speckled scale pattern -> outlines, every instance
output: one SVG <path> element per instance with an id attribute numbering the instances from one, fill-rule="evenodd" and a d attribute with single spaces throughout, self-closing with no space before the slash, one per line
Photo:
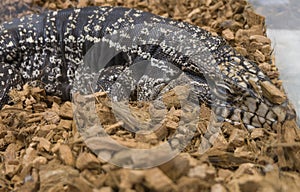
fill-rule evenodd
<path id="1" fill-rule="evenodd" d="M 109 85 L 115 81 L 119 74 L 132 72 L 129 67 L 133 60 L 143 59 L 147 55 L 154 59 L 170 62 L 190 77 L 191 82 L 186 82 L 196 87 L 199 101 L 209 104 L 218 116 L 232 123 L 239 123 L 243 121 L 248 128 L 271 126 L 279 119 L 286 119 L 286 102 L 281 105 L 273 104 L 261 95 L 260 81 L 270 81 L 266 75 L 258 68 L 256 64 L 244 58 L 225 42 L 224 38 L 212 36 L 209 32 L 184 22 L 179 22 L 137 10 L 120 7 L 88 7 L 79 9 L 69 9 L 58 11 L 51 11 L 36 15 L 32 15 L 4 23 L 0 27 L 0 100 L 1 106 L 8 101 L 7 93 L 12 88 L 21 88 L 24 83 L 28 82 L 36 86 L 43 86 L 47 93 L 60 96 L 64 99 L 70 99 L 70 91 L 75 79 L 75 73 L 79 66 L 84 65 L 83 59 L 85 55 L 93 45 L 104 37 L 115 32 L 134 25 L 143 24 L 148 27 L 167 24 L 186 31 L 201 42 L 213 57 L 214 61 L 207 60 L 200 65 L 187 62 L 188 58 L 177 53 L 173 54 L 175 47 L 163 48 L 152 45 L 140 47 L 139 51 L 125 50 L 116 63 L 111 64 L 103 71 L 98 83 L 105 91 L 109 91 Z M 150 97 L 151 91 L 160 90 L 161 86 L 168 83 L 165 79 L 157 76 L 143 76 L 142 80 L 144 87 L 144 94 L 139 97 L 146 99 Z M 250 85 L 249 80 L 256 83 L 256 90 Z M 128 34 L 131 39 L 136 34 Z M 158 83 L 148 83 L 156 79 Z M 282 109 L 282 113 L 278 113 L 278 108 Z M 123 35 L 127 35 L 125 29 Z"/>

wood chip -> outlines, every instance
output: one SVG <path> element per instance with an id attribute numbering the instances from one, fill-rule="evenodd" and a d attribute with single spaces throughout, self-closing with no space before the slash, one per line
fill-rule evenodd
<path id="1" fill-rule="evenodd" d="M 84 152 L 85 153 L 80 153 L 80 154 L 77 158 L 76 163 L 76 167 L 81 170 L 86 169 L 94 169 L 92 168 L 96 169 L 99 168 L 100 164 L 100 162 L 98 158 L 94 155 L 90 153 Z"/>
<path id="2" fill-rule="evenodd" d="M 171 179 L 164 174 L 159 168 L 153 168 L 149 170 L 147 170 L 145 177 L 145 185 L 146 185 L 151 189 L 157 191 L 175 191 L 175 186 Z"/>
<path id="3" fill-rule="evenodd" d="M 263 53 L 258 50 L 256 50 L 253 54 L 254 58 L 257 62 L 261 62 L 259 63 L 265 62 L 265 57 Z"/>
<path id="4" fill-rule="evenodd" d="M 219 184 L 214 184 L 211 188 L 211 192 L 226 192 L 227 190 L 223 185 Z"/>
<path id="5" fill-rule="evenodd" d="M 60 145 L 59 148 L 59 155 L 62 160 L 66 165 L 73 166 L 75 161 L 74 162 L 74 158 L 71 150 L 69 146 L 67 145 Z M 83 165 L 77 165 L 80 167 Z"/>
<path id="6" fill-rule="evenodd" d="M 195 178 L 183 177 L 179 179 L 178 184 L 178 191 L 196 191 L 207 190 L 207 192 L 210 188 L 210 183 L 206 181 L 197 179 L 198 178 Z"/>
<path id="7" fill-rule="evenodd" d="M 190 168 L 190 164 L 189 159 L 182 155 L 178 155 L 180 156 L 176 156 L 175 158 L 168 162 L 164 164 L 159 166 L 160 169 L 170 178 L 174 181 L 175 181 L 181 177 L 182 176 L 187 174 Z"/>
<path id="8" fill-rule="evenodd" d="M 225 39 L 229 41 L 234 39 L 234 33 L 229 29 L 225 29 L 227 30 L 222 31 L 222 35 Z"/>
<path id="9" fill-rule="evenodd" d="M 265 44 L 271 44 L 271 40 L 268 38 L 262 35 L 252 35 L 251 37 L 250 35 L 250 40 L 253 41 Z"/>
<path id="10" fill-rule="evenodd" d="M 251 137 L 250 135 L 251 139 L 253 139 L 262 138 L 264 135 L 264 129 L 260 128 L 256 128 L 258 129 L 254 129 L 251 133 Z"/>
<path id="11" fill-rule="evenodd" d="M 60 112 L 59 110 L 59 114 L 62 118 L 69 119 L 73 119 L 73 114 L 72 103 L 70 102 L 65 102 L 61 107 Z"/>
<path id="12" fill-rule="evenodd" d="M 261 82 L 262 93 L 263 95 L 264 96 L 273 103 L 277 104 L 281 104 L 287 100 L 286 95 L 276 87 L 274 85 L 267 81 L 263 81 L 265 82 Z"/>
<path id="13" fill-rule="evenodd" d="M 238 147 L 242 146 L 247 138 L 248 133 L 246 131 L 242 130 L 234 129 L 229 138 L 229 145 L 232 147 Z"/>
<path id="14" fill-rule="evenodd" d="M 68 130 L 71 130 L 72 126 L 72 123 L 74 123 L 70 120 L 66 120 L 62 119 L 59 123 L 58 127 Z"/>
<path id="15" fill-rule="evenodd" d="M 39 142 L 38 143 L 38 149 L 41 150 L 50 151 L 51 145 L 51 144 L 47 139 L 40 137 L 35 137 L 31 140 Z"/>

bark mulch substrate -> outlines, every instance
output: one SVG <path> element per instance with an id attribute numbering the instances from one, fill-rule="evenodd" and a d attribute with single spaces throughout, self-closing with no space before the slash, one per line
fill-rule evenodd
<path id="1" fill-rule="evenodd" d="M 299 181 L 300 161 L 300 144 L 299 129 L 294 121 L 289 121 L 269 129 L 265 128 L 248 131 L 242 126 L 233 126 L 224 122 L 222 126 L 222 133 L 215 139 L 214 146 L 205 153 L 201 155 L 199 151 L 202 142 L 201 137 L 207 130 L 211 114 L 210 108 L 201 105 L 200 120 L 197 124 L 197 131 L 190 144 L 176 157 L 163 165 L 143 170 L 124 169 L 108 163 L 100 159 L 87 147 L 77 129 L 73 120 L 72 102 L 61 102 L 60 98 L 45 95 L 44 89 L 25 87 L 23 91 L 11 91 L 11 97 L 15 104 L 5 106 L 0 112 L 0 191 L 93 191 L 97 192 L 124 191 L 212 191 L 216 192 L 231 191 L 298 191 L 300 187 Z M 274 91 L 282 90 L 269 39 L 265 35 L 264 17 L 254 13 L 245 1 L 241 0 L 171 0 L 149 1 L 128 0 L 124 2 L 111 0 L 85 0 L 73 1 L 69 0 L 53 1 L 34 0 L 34 4 L 44 8 L 57 9 L 72 7 L 83 7 L 89 5 L 121 5 L 145 10 L 164 16 L 186 21 L 200 26 L 216 34 L 221 35 L 242 54 L 258 63 L 260 68 L 272 79 L 278 88 Z M 147 135 L 129 132 L 122 128 L 123 122 L 118 121 L 113 115 L 105 93 L 96 93 L 98 112 L 105 130 L 111 137 L 125 146 L 136 148 L 149 148 L 163 142 L 177 129 L 181 110 L 178 106 L 178 100 L 171 91 L 163 98 L 168 107 L 162 124 L 153 134 Z M 151 106 L 147 103 L 130 103 L 131 112 L 141 119 L 147 120 L 149 116 L 148 110 Z M 278 97 L 286 97 L 282 91 Z M 266 91 L 273 92 L 267 87 Z M 161 114 L 158 110 L 154 114 Z"/>

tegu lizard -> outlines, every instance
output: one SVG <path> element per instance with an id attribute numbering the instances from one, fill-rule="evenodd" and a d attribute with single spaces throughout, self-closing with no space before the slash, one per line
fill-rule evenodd
<path id="1" fill-rule="evenodd" d="M 8 92 L 13 88 L 20 88 L 27 82 L 38 82 L 45 90 L 49 94 L 60 96 L 64 99 L 70 99 L 70 91 L 73 85 L 78 67 L 85 66 L 84 57 L 95 44 L 103 40 L 113 48 L 117 48 L 119 39 L 107 38 L 117 34 L 127 41 L 133 41 L 137 37 L 146 37 L 147 43 L 140 45 L 120 48 L 119 53 L 104 66 L 96 85 L 109 93 L 111 85 L 123 74 L 132 72 L 130 66 L 139 61 L 152 60 L 145 65 L 145 69 L 151 66 L 157 73 L 151 76 L 141 74 L 132 88 L 143 87 L 138 98 L 153 99 L 164 86 L 169 83 L 172 78 L 181 73 L 185 74 L 190 80 L 186 83 L 191 85 L 195 88 L 199 102 L 203 102 L 212 107 L 219 118 L 234 123 L 243 123 L 248 128 L 271 126 L 277 122 L 281 122 L 294 116 L 294 111 L 289 107 L 287 98 L 275 103 L 263 94 L 262 83 L 276 89 L 268 77 L 259 68 L 256 63 L 245 58 L 230 46 L 222 37 L 214 36 L 209 32 L 196 26 L 187 23 L 165 18 L 144 11 L 121 7 L 87 7 L 79 9 L 69 9 L 57 11 L 51 11 L 27 16 L 3 23 L 0 27 L 0 100 L 1 107 L 8 102 Z M 166 43 L 163 39 L 171 33 L 173 28 L 180 31 L 173 34 L 173 39 L 183 43 L 176 47 L 174 43 Z M 202 54 L 201 61 L 190 59 L 195 51 Z M 159 29 L 160 36 L 155 36 L 151 28 Z M 173 69 L 177 75 L 170 74 Z M 131 30 L 134 26 L 138 26 L 136 30 Z M 164 65 L 165 61 L 172 65 Z M 190 44 L 192 47 L 183 47 Z M 177 49 L 181 46 L 181 51 Z M 165 74 L 160 74 L 160 70 Z M 164 30 L 165 25 L 168 29 Z"/>

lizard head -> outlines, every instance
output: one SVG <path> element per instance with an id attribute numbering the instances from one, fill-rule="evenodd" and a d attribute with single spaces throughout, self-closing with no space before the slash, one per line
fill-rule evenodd
<path id="1" fill-rule="evenodd" d="M 296 118 L 296 113 L 283 91 L 276 87 L 268 77 L 258 68 L 256 64 L 244 58 L 237 56 L 233 56 L 226 62 L 219 65 L 219 69 L 222 75 L 222 81 L 213 81 L 211 88 L 212 95 L 216 98 L 214 103 L 212 105 L 216 115 L 219 119 L 223 119 L 232 123 L 243 123 L 248 129 L 266 127 L 271 127 L 276 123 L 281 123 L 288 119 Z"/>

